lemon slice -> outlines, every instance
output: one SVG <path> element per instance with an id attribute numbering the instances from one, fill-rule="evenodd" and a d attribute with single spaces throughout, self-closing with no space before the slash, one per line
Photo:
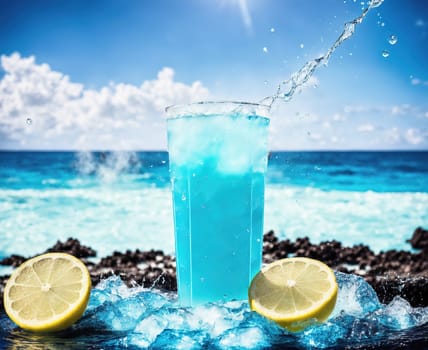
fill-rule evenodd
<path id="1" fill-rule="evenodd" d="M 320 322 L 326 320 L 335 306 L 338 288 L 334 273 L 327 265 L 317 260 L 306 258 L 297 257 L 278 260 L 264 267 L 253 279 L 249 288 L 249 301 L 251 309 L 265 317 L 274 321 L 291 331 L 298 331 L 315 322 Z"/>
<path id="2" fill-rule="evenodd" d="M 83 262 L 71 255 L 64 253 L 47 253 L 26 261 L 13 272 L 6 285 L 4 292 L 4 304 L 6 313 L 20 328 L 38 332 L 50 332 L 62 330 L 70 326 L 80 318 L 85 310 L 89 299 L 91 287 L 91 281 L 89 273 Z"/>

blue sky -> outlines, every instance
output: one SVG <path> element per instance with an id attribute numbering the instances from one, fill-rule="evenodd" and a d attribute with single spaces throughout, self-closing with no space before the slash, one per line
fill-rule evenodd
<path id="1" fill-rule="evenodd" d="M 163 109 L 166 105 L 208 99 L 258 101 L 274 92 L 279 82 L 286 79 L 306 62 L 326 52 L 343 30 L 344 23 L 358 16 L 367 5 L 364 1 L 342 0 L 190 0 L 64 1 L 60 0 L 16 1 L 0 0 L 0 149 L 166 149 L 166 127 Z M 372 9 L 353 36 L 337 49 L 326 66 L 322 66 L 290 102 L 278 102 L 273 106 L 270 143 L 272 149 L 298 150 L 315 149 L 428 149 L 428 4 L 423 0 L 385 0 L 380 7 Z M 392 45 L 388 42 L 394 34 L 398 42 Z M 381 55 L 386 49 L 388 57 Z"/>

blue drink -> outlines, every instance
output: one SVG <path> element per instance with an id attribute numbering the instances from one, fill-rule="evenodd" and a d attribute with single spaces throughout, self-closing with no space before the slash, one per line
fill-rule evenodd
<path id="1" fill-rule="evenodd" d="M 269 109 L 263 105 L 229 102 L 209 102 L 167 108 L 167 113 L 174 118 L 168 119 L 168 145 L 173 198 L 178 289 L 179 299 L 182 305 L 193 305 L 211 301 L 239 299 L 246 299 L 248 287 L 251 280 L 261 267 L 264 200 L 264 175 L 267 163 L 267 128 L 270 120 L 265 117 Z"/>

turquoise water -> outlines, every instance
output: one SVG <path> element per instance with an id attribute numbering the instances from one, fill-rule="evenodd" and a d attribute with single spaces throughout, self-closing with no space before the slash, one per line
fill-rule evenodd
<path id="1" fill-rule="evenodd" d="M 0 258 L 14 253 L 29 256 L 40 253 L 60 240 L 74 237 L 97 250 L 100 257 L 110 254 L 115 250 L 124 251 L 128 249 L 161 249 L 169 254 L 174 253 L 174 234 L 167 152 L 110 153 L 62 152 L 0 152 Z M 347 245 L 369 242 L 371 248 L 377 251 L 392 249 L 411 249 L 407 241 L 417 226 L 428 227 L 428 152 L 272 152 L 268 161 L 265 190 L 264 233 L 273 228 L 281 240 L 307 236 L 314 242 L 336 239 Z"/>
<path id="2" fill-rule="evenodd" d="M 264 186 L 262 174 L 255 175 L 247 174 L 240 176 L 223 176 L 206 169 L 195 171 L 196 176 L 191 181 L 189 191 L 176 188 L 174 193 L 175 209 L 176 233 L 180 237 L 177 242 L 177 250 L 176 255 L 178 268 L 180 299 L 185 305 L 202 303 L 211 300 L 245 299 L 249 283 L 254 275 L 260 270 L 261 260 L 263 217 L 263 192 Z M 240 198 L 240 204 L 230 200 L 230 198 Z M 182 200 L 183 195 L 188 199 Z"/>
<path id="3" fill-rule="evenodd" d="M 244 115 L 235 114 L 231 115 L 190 118 L 169 120 L 169 140 L 171 177 L 173 192 L 175 236 L 179 299 L 182 305 L 196 305 L 211 301 L 241 300 L 246 298 L 248 286 L 255 274 L 260 270 L 261 261 L 264 208 L 264 173 L 267 163 L 267 119 L 257 118 L 248 118 Z M 263 136 L 259 142 L 247 143 L 254 135 Z"/>
<path id="4" fill-rule="evenodd" d="M 180 308 L 176 295 L 165 295 L 157 291 L 138 288 L 129 289 L 117 279 L 106 280 L 96 287 L 91 295 L 89 307 L 82 320 L 68 331 L 53 335 L 36 335 L 20 330 L 4 314 L 0 312 L 0 348 L 67 349 L 115 349 L 119 348 L 140 349 L 210 348 L 217 349 L 243 348 L 338 349 L 351 348 L 388 349 L 427 349 L 428 308 L 413 308 L 403 299 L 396 299 L 388 305 L 381 305 L 370 286 L 356 276 L 337 274 L 340 286 L 337 305 L 329 321 L 320 327 L 312 327 L 300 334 L 291 334 L 251 312 L 246 301 L 202 305 L 195 308 Z M 163 248 L 167 253 L 174 253 L 173 220 L 167 152 L 116 152 L 0 152 L 0 256 L 19 254 L 27 256 L 40 253 L 57 242 L 71 236 L 96 249 L 100 258 L 115 250 Z M 348 245 L 364 243 L 377 250 L 411 249 L 406 240 L 417 226 L 428 227 L 428 152 L 272 152 L 269 157 L 265 190 L 264 232 L 274 228 L 279 237 L 292 239 L 306 235 L 313 241 L 336 239 Z"/>

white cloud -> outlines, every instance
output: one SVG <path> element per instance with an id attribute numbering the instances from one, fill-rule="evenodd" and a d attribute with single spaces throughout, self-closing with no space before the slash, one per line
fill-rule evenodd
<path id="1" fill-rule="evenodd" d="M 404 135 L 405 140 L 409 143 L 413 145 L 418 145 L 423 143 L 424 142 L 427 135 L 424 135 L 424 134 L 421 130 L 413 128 L 408 128 L 410 129 L 407 129 Z"/>
<path id="2" fill-rule="evenodd" d="M 347 119 L 345 115 L 339 113 L 335 113 L 333 116 L 333 121 L 339 122 L 340 121 L 346 121 L 346 119 Z"/>
<path id="3" fill-rule="evenodd" d="M 323 138 L 321 134 L 317 133 L 307 132 L 307 136 L 308 136 L 310 140 L 318 142 L 323 140 Z"/>
<path id="4" fill-rule="evenodd" d="M 355 116 L 362 115 L 375 117 L 376 116 L 389 116 L 396 117 L 400 116 L 409 117 L 415 117 L 419 118 L 425 116 L 425 110 L 420 106 L 403 103 L 405 104 L 393 105 L 346 105 L 344 108 L 344 116 L 337 114 L 332 120 L 341 120 L 342 116 L 345 120 L 350 114 L 354 118 Z"/>
<path id="5" fill-rule="evenodd" d="M 362 133 L 366 133 L 373 132 L 375 130 L 375 126 L 369 123 L 365 123 L 367 124 L 362 124 L 357 127 L 357 131 Z"/>
<path id="6" fill-rule="evenodd" d="M 346 105 L 344 108 L 344 113 L 347 114 L 361 114 L 363 113 L 368 114 L 372 114 L 385 112 L 385 107 L 380 106 L 366 105 Z"/>
<path id="7" fill-rule="evenodd" d="M 51 143 L 56 143 L 57 147 L 68 148 L 143 148 L 147 144 L 146 139 L 153 138 L 153 132 L 167 132 L 160 127 L 159 118 L 164 115 L 164 108 L 170 104 L 187 103 L 208 98 L 209 92 L 198 80 L 189 85 L 174 81 L 174 69 L 165 66 L 158 73 L 156 79 L 144 81 L 140 86 L 121 83 L 112 83 L 97 90 L 86 89 L 83 84 L 71 82 L 68 76 L 53 70 L 46 64 L 37 64 L 34 56 L 23 58 L 17 52 L 9 56 L 1 56 L 1 65 L 5 73 L 0 82 L 0 135 L 5 135 L 11 142 L 21 146 L 39 148 L 54 148 Z M 0 149 L 5 140 L 0 136 Z M 27 119 L 31 119 L 32 123 L 27 123 Z"/>
<path id="8" fill-rule="evenodd" d="M 326 129 L 330 129 L 331 127 L 331 123 L 329 121 L 325 121 L 322 123 L 322 127 Z"/>
<path id="9" fill-rule="evenodd" d="M 387 144 L 394 145 L 398 144 L 400 142 L 401 138 L 399 129 L 397 127 L 393 127 L 388 129 L 385 131 L 385 141 Z"/>

